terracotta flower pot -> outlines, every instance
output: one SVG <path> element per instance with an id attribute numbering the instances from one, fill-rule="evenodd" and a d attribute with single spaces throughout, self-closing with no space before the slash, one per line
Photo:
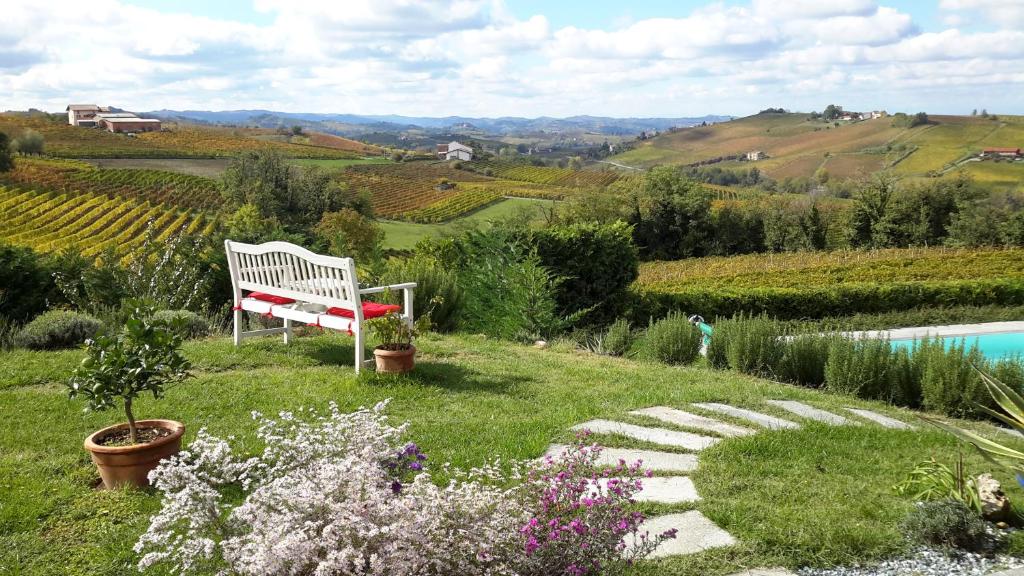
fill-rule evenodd
<path id="1" fill-rule="evenodd" d="M 179 452 L 185 428 L 182 423 L 169 420 L 154 419 L 137 421 L 137 428 L 160 428 L 170 431 L 169 435 L 160 437 L 150 442 L 123 446 L 104 446 L 96 442 L 113 431 L 128 429 L 128 423 L 118 424 L 98 431 L 86 438 L 84 445 L 89 452 L 100 473 L 105 488 L 110 489 L 123 486 L 145 487 L 149 485 L 148 473 L 157 466 L 160 461 Z"/>
<path id="2" fill-rule="evenodd" d="M 414 346 L 410 346 L 408 349 L 400 350 L 390 350 L 378 348 L 373 349 L 376 362 L 376 370 L 380 373 L 407 373 L 413 369 L 416 350 Z"/>

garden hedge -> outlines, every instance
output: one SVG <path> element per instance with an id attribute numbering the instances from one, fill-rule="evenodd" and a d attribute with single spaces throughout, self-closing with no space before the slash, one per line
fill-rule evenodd
<path id="1" fill-rule="evenodd" d="M 664 316 L 670 311 L 679 310 L 700 314 L 708 319 L 729 317 L 740 313 L 757 314 L 764 313 L 779 319 L 822 318 L 867 313 L 881 313 L 907 310 L 922 307 L 979 306 L 995 305 L 1011 306 L 1024 304 L 1024 278 L 944 281 L 877 283 L 848 283 L 800 288 L 713 288 L 689 287 L 671 292 L 664 292 L 651 289 L 634 289 L 633 318 L 637 323 Z"/>

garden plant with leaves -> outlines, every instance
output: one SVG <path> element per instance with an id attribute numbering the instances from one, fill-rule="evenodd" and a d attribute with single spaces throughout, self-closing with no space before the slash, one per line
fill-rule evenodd
<path id="1" fill-rule="evenodd" d="M 86 342 L 86 356 L 67 383 L 71 399 L 81 396 L 87 400 L 87 410 L 100 411 L 122 405 L 128 422 L 131 444 L 138 444 L 138 431 L 132 407 L 134 399 L 147 392 L 157 399 L 163 397 L 166 386 L 189 377 L 190 362 L 180 353 L 182 339 L 179 329 L 152 319 L 153 309 L 138 304 L 134 309 L 122 332 L 118 334 L 99 336 Z"/>

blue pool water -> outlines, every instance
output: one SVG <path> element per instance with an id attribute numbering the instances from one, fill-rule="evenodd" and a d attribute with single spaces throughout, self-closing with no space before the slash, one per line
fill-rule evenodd
<path id="1" fill-rule="evenodd" d="M 993 360 L 1016 357 L 1024 358 L 1024 332 L 1015 332 L 1011 333 L 1003 333 L 962 336 L 950 336 L 941 338 L 948 349 L 955 343 L 965 342 L 968 348 L 977 345 L 983 356 Z M 914 339 L 900 339 L 890 341 L 894 347 L 912 347 L 915 341 Z"/>

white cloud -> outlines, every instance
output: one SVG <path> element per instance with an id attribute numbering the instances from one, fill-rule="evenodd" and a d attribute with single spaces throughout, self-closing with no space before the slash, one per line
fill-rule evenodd
<path id="1" fill-rule="evenodd" d="M 936 107 L 973 100 L 972 92 L 999 93 L 999 101 L 1023 109 L 1013 98 L 1024 82 L 1024 4 L 1005 0 L 939 0 L 946 28 L 922 31 L 909 14 L 872 0 L 753 0 L 739 4 L 712 3 L 681 17 L 619 20 L 620 25 L 602 28 L 556 27 L 542 14 L 516 18 L 501 0 L 347 0 L 342 7 L 333 1 L 255 0 L 255 6 L 270 18 L 262 25 L 153 11 L 112 0 L 95 0 L 83 11 L 81 2 L 8 0 L 0 14 L 0 89 L 5 95 L 5 107 L 62 109 L 69 100 L 91 100 L 137 110 L 168 108 L 265 108 L 300 111 L 442 115 L 569 115 L 579 113 L 643 116 L 755 111 L 767 105 L 810 108 L 835 100 L 851 107 L 899 107 L 903 99 L 918 103 L 919 94 L 931 94 Z M 986 18 L 1000 21 L 996 27 L 962 29 L 967 23 Z"/>

